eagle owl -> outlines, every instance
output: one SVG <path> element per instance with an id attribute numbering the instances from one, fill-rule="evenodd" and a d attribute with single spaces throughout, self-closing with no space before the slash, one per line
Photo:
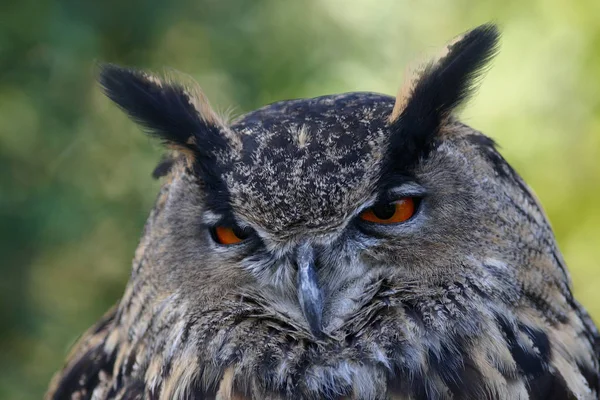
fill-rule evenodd
<path id="1" fill-rule="evenodd" d="M 110 65 L 102 66 L 99 80 L 107 96 L 151 134 L 172 149 L 155 173 L 165 180 L 135 255 L 131 277 L 121 301 L 82 337 L 51 384 L 47 399 L 597 399 L 600 393 L 599 336 L 592 320 L 571 294 L 569 275 L 547 219 L 531 190 L 498 153 L 493 140 L 460 122 L 454 115 L 496 51 L 499 34 L 493 25 L 483 25 L 455 39 L 438 58 L 408 75 L 396 98 L 374 93 L 353 93 L 277 102 L 245 115 L 230 123 L 216 115 L 200 90 L 137 71 Z"/>

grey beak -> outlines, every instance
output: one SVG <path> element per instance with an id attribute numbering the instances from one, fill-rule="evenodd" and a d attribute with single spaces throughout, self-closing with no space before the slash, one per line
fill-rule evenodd
<path id="1" fill-rule="evenodd" d="M 318 283 L 318 278 L 315 270 L 314 257 L 314 250 L 308 243 L 304 243 L 298 248 L 298 252 L 296 257 L 297 269 L 297 289 L 299 302 L 305 317 L 314 336 L 318 338 L 322 337 L 322 322 L 323 304 L 322 293 Z"/>

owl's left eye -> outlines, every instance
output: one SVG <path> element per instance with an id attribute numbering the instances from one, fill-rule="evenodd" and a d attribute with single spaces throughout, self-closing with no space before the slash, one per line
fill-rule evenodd
<path id="1" fill-rule="evenodd" d="M 391 224 L 404 222 L 411 218 L 416 213 L 416 200 L 412 197 L 405 197 L 393 202 L 377 204 L 361 213 L 359 217 L 365 221 L 381 224 Z"/>
<path id="2" fill-rule="evenodd" d="M 231 245 L 240 243 L 247 239 L 251 236 L 252 232 L 251 228 L 242 228 L 235 226 L 223 226 L 215 226 L 212 230 L 212 235 L 214 240 L 218 243 L 222 245 Z"/>

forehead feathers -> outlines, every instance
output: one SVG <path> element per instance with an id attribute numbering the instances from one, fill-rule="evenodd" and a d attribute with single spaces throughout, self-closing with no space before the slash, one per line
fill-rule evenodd
<path id="1" fill-rule="evenodd" d="M 322 229 L 343 223 L 346 216 L 371 195 L 379 172 L 379 164 L 382 159 L 388 119 L 394 104 L 394 98 L 368 93 L 351 93 L 341 95 L 280 102 L 250 113 L 231 127 L 241 138 L 242 148 L 223 166 L 225 181 L 230 192 L 232 205 L 238 213 L 269 230 L 280 233 L 298 227 L 314 229 Z"/>

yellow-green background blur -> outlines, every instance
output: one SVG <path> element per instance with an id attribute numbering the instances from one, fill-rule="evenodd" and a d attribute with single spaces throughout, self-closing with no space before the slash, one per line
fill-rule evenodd
<path id="1" fill-rule="evenodd" d="M 161 71 L 167 68 L 183 71 L 199 81 L 216 109 L 239 114 L 276 100 L 359 90 L 395 94 L 407 63 L 434 53 L 453 36 L 489 20 L 499 23 L 504 33 L 500 53 L 475 99 L 463 113 L 464 121 L 499 141 L 503 153 L 537 193 L 550 218 L 572 275 L 575 294 L 600 322 L 600 48 L 600 0 L 563 0 L 445 1 L 410 0 L 360 1 L 328 0 L 289 1 L 163 0 L 7 0 L 0 3 L 0 399 L 39 399 L 52 373 L 59 368 L 71 343 L 119 297 L 128 278 L 132 254 L 160 183 L 149 177 L 162 152 L 103 96 L 94 81 L 95 63 L 107 61 Z"/>

